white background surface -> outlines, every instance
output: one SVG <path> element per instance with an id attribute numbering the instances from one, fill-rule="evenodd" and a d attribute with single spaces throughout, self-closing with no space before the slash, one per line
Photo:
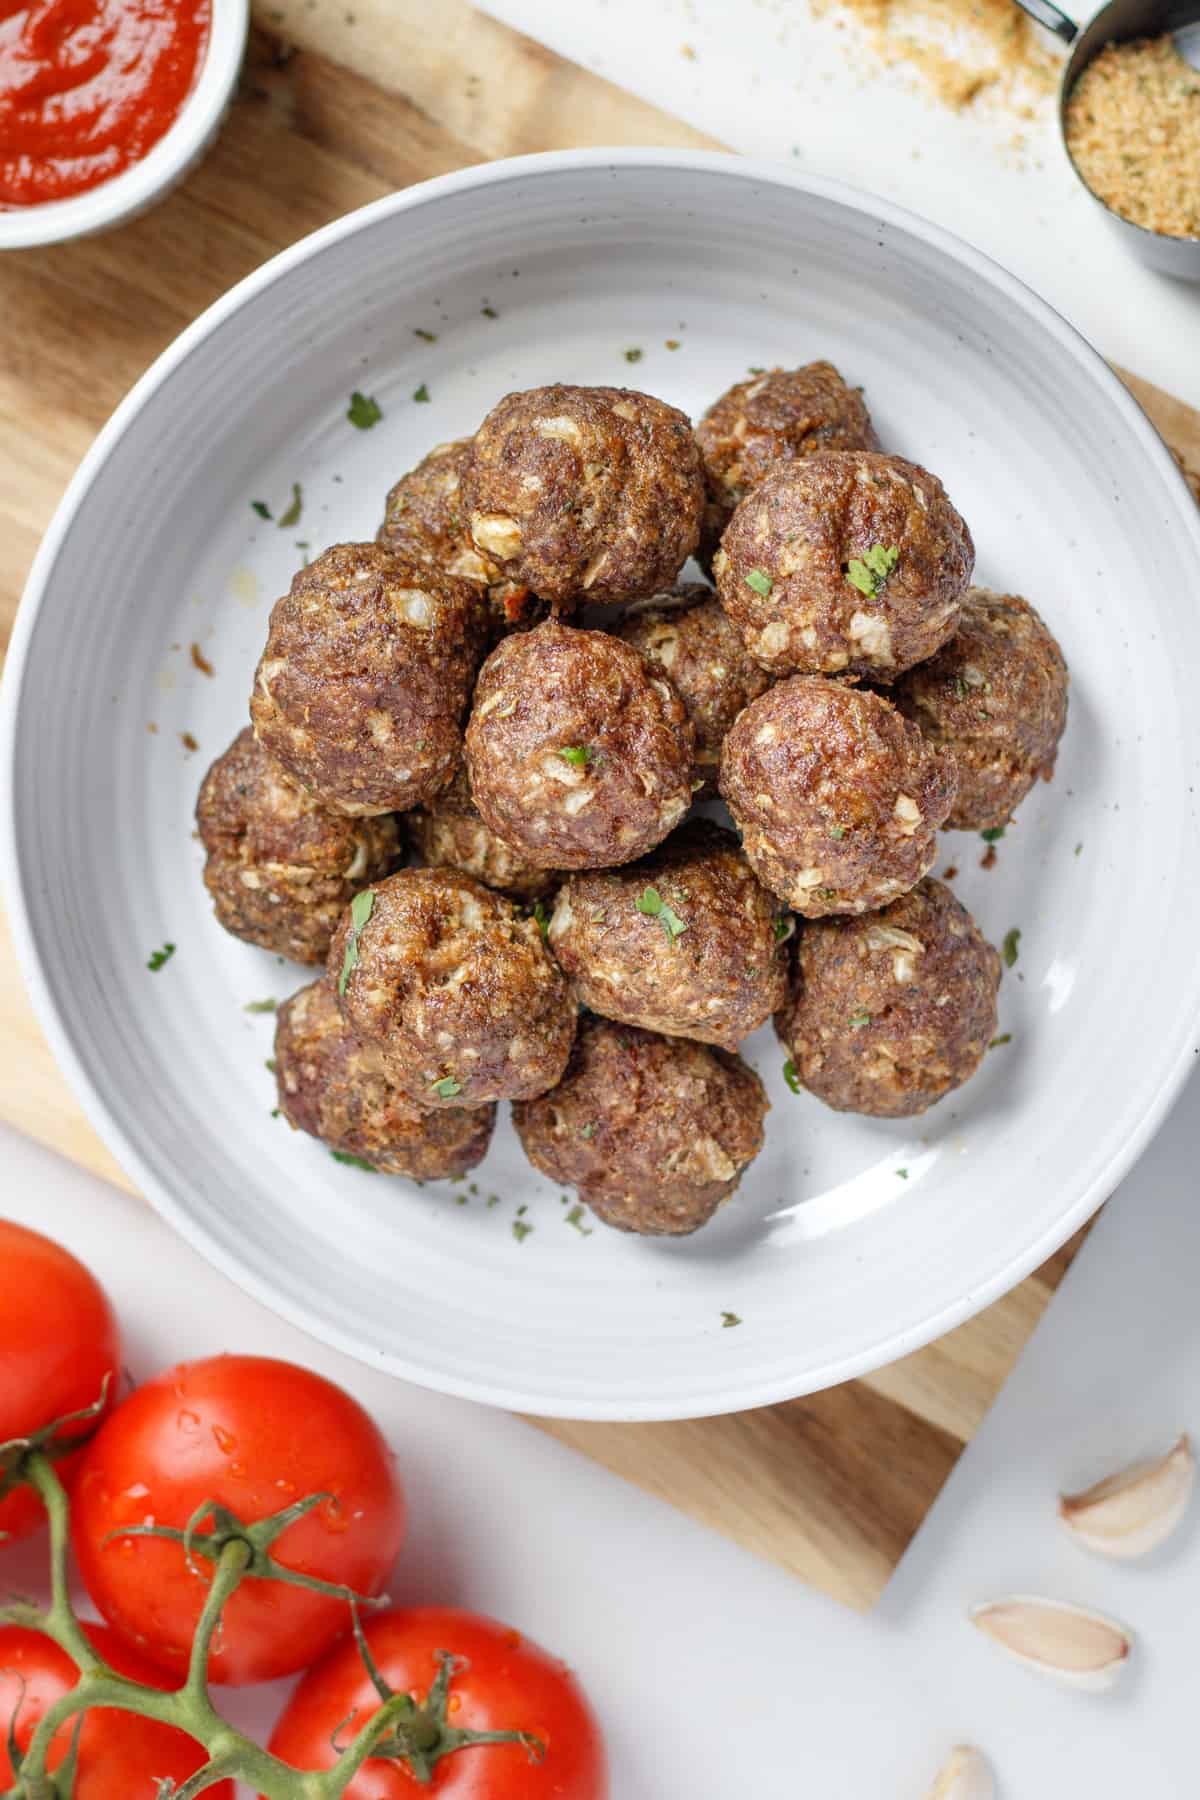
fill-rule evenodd
<path id="1" fill-rule="evenodd" d="M 936 103 L 900 69 L 883 71 L 853 25 L 840 32 L 833 15 L 814 20 L 804 0 L 577 0 L 482 0 L 484 9 L 739 151 L 796 159 L 805 170 L 854 183 L 918 211 L 980 246 L 1045 296 L 1109 357 L 1200 407 L 1200 287 L 1146 271 L 1134 262 L 1072 172 L 1058 137 L 1056 100 L 1043 100 L 1033 121 L 986 104 L 959 115 Z M 1097 9 L 1092 0 L 1081 0 L 1075 16 L 1089 19 Z"/>
<path id="2" fill-rule="evenodd" d="M 1175 1541 L 1146 1564 L 1121 1566 L 1093 1560 L 1057 1530 L 1053 1509 L 1057 1486 L 1087 1483 L 1127 1457 L 1156 1449 L 1184 1426 L 1200 1432 L 1200 1217 L 1193 1174 L 1200 1154 L 1200 1091 L 1194 1086 L 1096 1230 L 975 1444 L 956 1470 L 873 1618 L 855 1617 L 510 1417 L 406 1387 L 348 1361 L 277 1321 L 189 1252 L 148 1210 L 10 1134 L 0 1133 L 3 1211 L 66 1241 L 106 1283 L 126 1326 L 130 1367 L 140 1376 L 176 1359 L 230 1348 L 299 1359 L 347 1385 L 377 1416 L 397 1450 L 408 1483 L 412 1530 L 391 1591 L 397 1599 L 447 1599 L 494 1612 L 561 1651 L 578 1669 L 603 1717 L 614 1757 L 614 1800 L 921 1800 L 945 1747 L 963 1739 L 987 1747 L 1001 1776 L 1001 1800 L 1195 1800 L 1194 1728 L 1199 1505 Z M 1123 1687 L 1104 1697 L 1063 1692 L 1004 1660 L 964 1622 L 965 1609 L 980 1598 L 1037 1589 L 1111 1612 L 1138 1630 L 1139 1641 Z M 266 1728 L 279 1707 L 280 1689 L 241 1694 L 239 1717 Z M 30 1584 L 37 1561 L 22 1554 L 5 1560 L 3 1585 Z"/>

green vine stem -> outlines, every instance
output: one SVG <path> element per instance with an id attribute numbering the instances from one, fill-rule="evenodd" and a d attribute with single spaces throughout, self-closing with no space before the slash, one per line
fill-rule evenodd
<path id="1" fill-rule="evenodd" d="M 77 1741 L 57 1776 L 47 1770 L 51 1744 L 63 1726 L 97 1706 L 127 1711 L 181 1730 L 206 1750 L 208 1762 L 181 1786 L 162 1782 L 156 1800 L 194 1800 L 222 1779 L 240 1778 L 269 1800 L 338 1800 L 366 1761 L 373 1756 L 406 1762 L 417 1783 L 428 1785 L 437 1758 L 473 1743 L 520 1742 L 531 1756 L 539 1756 L 543 1746 L 526 1732 L 474 1733 L 445 1726 L 446 1697 L 454 1659 L 447 1655 L 424 1708 L 405 1693 L 392 1693 L 371 1660 L 359 1622 L 357 1596 L 348 1595 L 353 1627 L 381 1701 L 379 1709 L 355 1734 L 332 1767 L 319 1771 L 297 1771 L 235 1729 L 214 1708 L 207 1686 L 208 1655 L 229 1598 L 248 1575 L 266 1579 L 254 1526 L 215 1545 L 208 1594 L 195 1632 L 185 1681 L 176 1690 L 164 1691 L 129 1680 L 112 1669 L 94 1648 L 74 1611 L 68 1589 L 69 1499 L 47 1452 L 31 1441 L 27 1446 L 0 1445 L 0 1457 L 19 1451 L 19 1477 L 37 1490 L 49 1522 L 51 1597 L 46 1608 L 21 1600 L 0 1608 L 0 1622 L 43 1633 L 69 1655 L 79 1670 L 79 1682 L 43 1714 L 4 1800 L 67 1800 Z M 193 1523 L 220 1510 L 208 1506 L 199 1511 Z M 188 1543 L 203 1554 L 208 1544 L 190 1538 Z"/>

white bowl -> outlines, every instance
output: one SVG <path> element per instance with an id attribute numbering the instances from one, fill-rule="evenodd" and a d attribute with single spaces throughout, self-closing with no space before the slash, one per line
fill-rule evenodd
<path id="1" fill-rule="evenodd" d="M 153 205 L 182 180 L 207 151 L 230 105 L 243 58 L 249 23 L 249 0 L 212 0 L 211 34 L 200 73 L 176 120 L 145 156 L 112 179 L 73 197 L 0 213 L 0 250 L 34 247 L 90 235 L 127 220 Z"/>
<path id="2" fill-rule="evenodd" d="M 1194 1055 L 1200 999 L 1194 916 L 1200 861 L 1197 828 L 1200 516 L 1154 430 L 1101 361 L 1048 307 L 976 252 L 882 202 L 769 165 L 691 153 L 635 151 L 544 156 L 462 172 L 381 201 L 300 243 L 245 281 L 181 336 L 125 401 L 85 461 L 45 538 L 19 618 L 5 685 L 8 877 L 16 940 L 46 1032 L 99 1130 L 148 1196 L 202 1251 L 257 1295 L 324 1339 L 411 1379 L 478 1399 L 545 1414 L 652 1419 L 754 1406 L 844 1379 L 918 1347 L 994 1299 L 1049 1255 L 1104 1199 L 1160 1122 Z M 548 381 L 633 381 L 696 412 L 748 366 L 823 357 L 864 385 L 883 441 L 939 472 L 976 533 L 979 581 L 1032 596 L 1062 640 L 1074 674 L 1070 721 L 1056 780 L 1030 798 L 986 873 L 977 836 L 947 834 L 942 861 L 993 941 L 1020 927 L 1019 959 L 1003 983 L 1000 1030 L 1013 1034 L 964 1090 L 909 1124 L 840 1116 L 787 1091 L 769 1030 L 748 1045 L 773 1098 L 766 1148 L 719 1219 L 693 1239 L 669 1243 L 572 1228 L 559 1194 L 528 1169 L 505 1121 L 473 1192 L 361 1174 L 272 1117 L 271 1022 L 243 1005 L 291 991 L 310 975 L 226 936 L 210 917 L 190 815 L 203 769 L 240 727 L 269 608 L 307 545 L 372 534 L 387 486 L 434 442 L 468 432 L 506 389 Z M 296 480 L 304 486 L 301 524 L 282 531 L 250 510 L 261 497 L 278 517 Z M 384 421 L 363 433 L 345 418 L 352 389 L 378 396 Z M 157 974 L 145 964 L 164 939 L 179 949 Z M 193 641 L 216 670 L 210 679 L 189 660 Z"/>

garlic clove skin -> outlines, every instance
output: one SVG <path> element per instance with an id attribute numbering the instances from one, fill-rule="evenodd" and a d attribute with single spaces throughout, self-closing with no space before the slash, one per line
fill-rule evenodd
<path id="1" fill-rule="evenodd" d="M 1083 1691 L 1100 1692 L 1111 1688 L 1124 1670 L 1133 1645 L 1133 1634 L 1108 1616 L 1042 1597 L 1019 1595 L 979 1604 L 968 1613 L 971 1622 L 1016 1661 L 1067 1686 Z"/>
<path id="2" fill-rule="evenodd" d="M 981 1752 L 972 1746 L 961 1745 L 954 1748 L 943 1765 L 926 1800 L 995 1800 L 996 1792 L 995 1782 L 989 1766 Z"/>
<path id="3" fill-rule="evenodd" d="M 1163 1544 L 1177 1529 L 1188 1507 L 1195 1482 L 1196 1466 L 1188 1437 L 1184 1433 L 1162 1457 L 1141 1462 L 1108 1477 L 1078 1494 L 1059 1496 L 1058 1517 L 1074 1538 L 1092 1551 L 1110 1558 L 1125 1560 L 1145 1556 Z"/>

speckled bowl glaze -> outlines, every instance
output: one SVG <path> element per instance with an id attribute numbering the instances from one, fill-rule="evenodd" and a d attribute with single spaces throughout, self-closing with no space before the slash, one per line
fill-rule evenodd
<path id="1" fill-rule="evenodd" d="M 1110 1192 L 1160 1122 L 1195 1055 L 1200 986 L 1193 917 L 1200 876 L 1196 804 L 1200 620 L 1188 572 L 1200 566 L 1200 517 L 1165 448 L 1099 357 L 1050 309 L 977 252 L 882 202 L 769 165 L 696 153 L 635 151 L 547 156 L 469 170 L 385 199 L 293 247 L 222 299 L 157 362 L 99 437 L 56 516 L 32 573 L 6 675 L 3 719 L 5 858 L 13 928 L 41 1021 L 95 1123 L 133 1178 L 195 1245 L 258 1296 L 316 1334 L 404 1377 L 493 1404 L 574 1417 L 656 1418 L 752 1407 L 844 1379 L 916 1348 L 993 1300 L 1057 1247 Z M 635 1240 L 580 1219 L 525 1163 L 505 1121 L 474 1185 L 416 1187 L 346 1167 L 272 1116 L 271 1021 L 245 1005 L 297 989 L 308 974 L 221 933 L 208 908 L 191 814 L 202 770 L 240 728 L 269 606 L 306 552 L 375 532 L 389 485 L 435 443 L 469 432 L 503 391 L 546 382 L 635 382 L 696 414 L 747 368 L 824 357 L 864 387 L 882 442 L 939 473 L 976 536 L 978 582 L 1031 597 L 1061 641 L 1072 670 L 1071 715 L 1055 781 L 1028 799 L 985 871 L 979 837 L 947 833 L 939 862 L 994 943 L 1021 931 L 1001 995 L 1001 1044 L 969 1085 L 919 1120 L 886 1124 L 834 1113 L 789 1092 L 769 1029 L 746 1046 L 773 1099 L 764 1151 L 712 1225 L 685 1242 Z M 353 389 L 378 399 L 382 421 L 358 431 L 345 416 Z M 296 481 L 304 499 L 299 523 L 276 527 Z M 166 940 L 178 949 L 155 974 L 146 962 Z"/>

